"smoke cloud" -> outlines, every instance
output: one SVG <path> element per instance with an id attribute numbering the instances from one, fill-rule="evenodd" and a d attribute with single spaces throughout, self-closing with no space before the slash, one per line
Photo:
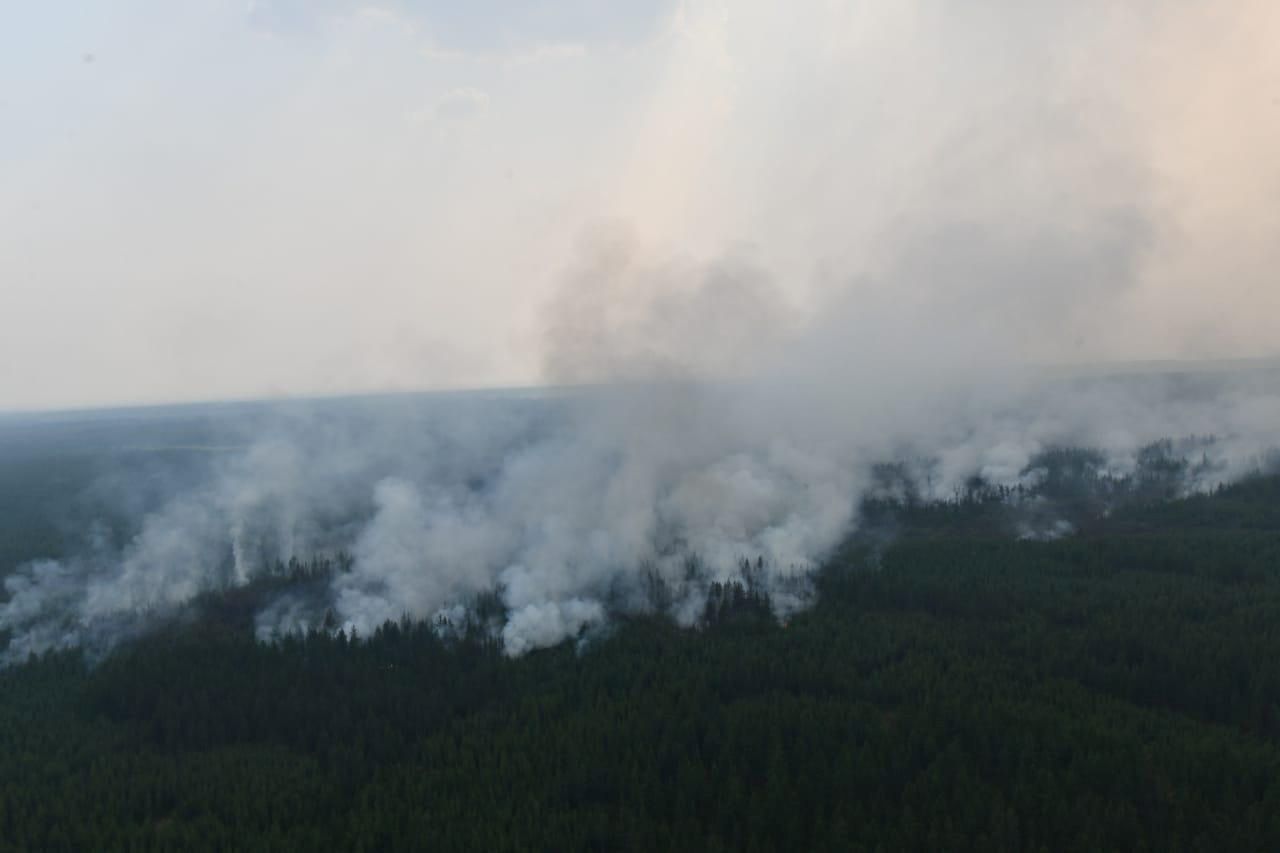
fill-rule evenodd
<path id="1" fill-rule="evenodd" d="M 6 579 L 0 626 L 11 636 L 4 660 L 18 662 L 34 651 L 81 646 L 96 654 L 174 615 L 201 593 L 249 584 L 279 561 L 346 552 L 351 566 L 304 590 L 286 588 L 259 607 L 255 622 L 260 640 L 321 627 L 367 635 L 388 620 L 428 619 L 447 631 L 480 619 L 514 656 L 573 637 L 606 621 L 609 613 L 662 610 L 686 626 L 700 623 L 710 583 L 739 580 L 743 560 L 759 565 L 758 582 L 781 618 L 812 602 L 809 574 L 853 530 L 860 498 L 882 494 L 877 463 L 906 460 L 918 466 L 909 482 L 923 499 L 950 499 L 977 477 L 992 485 L 1033 485 L 1045 474 L 1033 465 L 1041 451 L 1062 445 L 1099 447 L 1101 472 L 1118 477 L 1133 472 L 1145 445 L 1164 436 L 1189 437 L 1184 453 L 1197 462 L 1176 484 L 1182 493 L 1210 488 L 1260 469 L 1280 442 L 1280 371 L 1259 369 L 1226 373 L 1014 378 L 980 387 L 895 386 L 891 397 L 879 381 L 846 390 L 855 396 L 819 416 L 849 415 L 837 425 L 795 407 L 811 390 L 779 392 L 776 377 L 717 383 L 655 381 L 572 391 L 317 404 L 308 414 L 279 415 L 243 452 L 217 466 L 207 484 L 175 494 L 117 551 L 108 544 L 71 561 L 34 561 Z M 1048 514 L 1009 533 L 1043 538 L 1069 532 L 1064 520 Z M 484 595 L 497 595 L 496 618 L 472 609 Z"/>
<path id="2" fill-rule="evenodd" d="M 1179 488 L 1205 489 L 1253 471 L 1280 441 L 1280 385 L 1274 363 L 1235 364 L 1234 369 L 1095 367 L 1128 358 L 1271 355 L 1277 336 L 1280 172 L 1265 153 L 1280 148 L 1280 110 L 1267 106 L 1280 85 L 1273 49 L 1280 21 L 1271 3 L 1245 2 L 1211 10 L 1197 3 L 996 3 L 886 2 L 854 4 L 679 3 L 655 38 L 626 47 L 622 64 L 654 62 L 659 81 L 629 115 L 628 145 L 600 160 L 611 167 L 569 232 L 525 324 L 548 391 L 288 406 L 244 427 L 243 450 L 138 519 L 132 537 L 68 561 L 31 562 L 6 579 L 0 629 L 9 632 L 8 662 L 47 648 L 106 648 L 210 590 L 247 585 L 277 561 L 347 552 L 353 561 L 316 591 L 279 593 L 255 617 L 260 639 L 328 624 L 364 635 L 404 615 L 454 627 L 477 616 L 477 598 L 495 595 L 500 613 L 490 627 L 513 656 L 581 635 L 616 611 L 663 609 L 684 625 L 698 624 L 710 583 L 736 578 L 750 560 L 780 617 L 812 601 L 806 578 L 852 530 L 861 498 L 878 493 L 877 464 L 922 459 L 915 484 L 927 498 L 950 498 L 975 476 L 1002 486 L 1034 481 L 1036 455 L 1053 446 L 1097 447 L 1108 473 L 1132 472 L 1144 446 L 1160 438 L 1214 437 L 1195 446 L 1203 459 Z M 1062 519 L 1047 518 L 1019 535 L 1064 535 Z M 501 115 L 501 97 L 483 98 L 485 117 Z"/>

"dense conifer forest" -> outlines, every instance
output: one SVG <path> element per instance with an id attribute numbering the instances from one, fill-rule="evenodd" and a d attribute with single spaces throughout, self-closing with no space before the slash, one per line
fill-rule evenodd
<path id="1" fill-rule="evenodd" d="M 304 584 L 341 564 L 295 565 L 242 590 L 202 598 L 186 616 L 89 666 L 78 653 L 52 654 L 0 672 L 0 849 L 7 850 L 1093 850 L 1277 850 L 1280 842 L 1280 477 L 1256 477 L 1199 497 L 1135 499 L 1051 541 L 1011 537 L 1000 528 L 1011 501 L 981 488 L 941 504 L 889 497 L 867 503 L 863 529 L 817 573 L 817 605 L 783 623 L 749 580 L 713 587 L 701 628 L 684 631 L 660 616 L 617 617 L 608 631 L 511 660 L 481 626 L 449 639 L 424 623 L 387 624 L 369 638 L 322 630 L 268 645 L 253 641 L 251 605 L 263 584 Z"/>

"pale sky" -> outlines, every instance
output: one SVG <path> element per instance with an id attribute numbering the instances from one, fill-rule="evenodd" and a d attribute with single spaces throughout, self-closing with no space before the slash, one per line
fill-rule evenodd
<path id="1" fill-rule="evenodd" d="M 700 287 L 700 269 L 727 261 L 769 281 L 804 324 L 833 300 L 898 305 L 923 336 L 945 323 L 975 322 L 1010 340 L 1014 356 L 1048 361 L 1277 355 L 1280 339 L 1280 8 L 1273 0 L 1081 0 L 800 0 L 619 0 L 398 0 L 96 0 L 0 3 L 0 409 L 536 383 L 547 378 L 548 331 L 582 328 L 548 319 L 568 288 L 602 288 L 614 323 L 641 312 L 651 289 Z M 631 247 L 625 275 L 583 261 L 603 232 Z M 698 308 L 712 317 L 733 310 L 733 280 Z"/>

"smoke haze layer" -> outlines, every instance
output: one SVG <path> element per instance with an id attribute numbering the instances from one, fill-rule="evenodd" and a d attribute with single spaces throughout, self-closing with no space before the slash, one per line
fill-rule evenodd
<path id="1" fill-rule="evenodd" d="M 1261 369 L 1221 373 L 1011 380 L 1000 389 L 960 389 L 931 401 L 878 399 L 881 409 L 843 422 L 842 431 L 777 408 L 772 386 L 754 381 L 711 385 L 659 383 L 560 392 L 393 398 L 297 405 L 261 415 L 243 445 L 133 521 L 134 531 L 113 541 L 105 532 L 77 557 L 28 563 L 6 578 L 0 626 L 10 636 L 4 659 L 18 662 L 34 651 L 81 646 L 99 654 L 130 635 L 171 618 L 202 593 L 243 586 L 293 558 L 349 553 L 350 566 L 305 589 L 287 587 L 259 609 L 255 622 L 261 640 L 327 625 L 367 635 L 387 620 L 425 619 L 456 628 L 479 616 L 471 609 L 480 596 L 496 593 L 499 606 L 490 625 L 511 655 L 559 642 L 605 622 L 610 612 L 663 610 L 685 626 L 699 623 L 710 582 L 739 579 L 743 560 L 760 564 L 757 581 L 782 617 L 811 601 L 809 573 L 851 532 L 861 498 L 886 495 L 878 463 L 901 461 L 915 467 L 908 484 L 923 499 L 953 498 L 979 478 L 988 485 L 1034 484 L 1043 473 L 1032 463 L 1048 448 L 1085 445 L 1100 449 L 1100 472 L 1120 478 L 1133 471 L 1143 446 L 1165 436 L 1184 438 L 1195 465 L 1179 475 L 1178 492 L 1207 489 L 1264 467 L 1279 443 L 1280 373 Z M 1066 531 L 1056 516 L 1010 535 L 1052 535 Z M 905 418 L 896 430 L 884 431 L 890 417 Z M 132 489 L 127 477 L 112 488 Z"/>
<path id="2" fill-rule="evenodd" d="M 573 0 L 455 4 L 393 0 L 195 2 L 180 13 L 161 0 L 134 0 L 122 8 L 70 16 L 40 4 L 11 4 L 0 15 L 12 49 L 0 50 L 0 230 L 0 409 L 536 384 L 555 377 L 637 372 L 622 356 L 683 357 L 700 336 L 664 321 L 696 270 L 726 269 L 737 287 L 775 290 L 793 327 L 841 301 L 897 323 L 855 323 L 846 340 L 914 331 L 919 361 L 954 364 L 951 352 L 1055 362 L 1276 356 L 1280 255 L 1280 57 L 1280 12 L 1274 2 L 988 0 L 977 6 L 939 0 L 733 0 L 645 0 L 603 8 Z M 576 309 L 635 288 L 666 292 L 645 327 L 614 307 L 605 319 L 633 332 L 622 352 L 592 367 L 577 357 L 603 333 L 565 316 L 556 329 L 586 340 L 546 343 L 545 305 Z M 625 224 L 624 257 L 575 248 L 604 221 Z M 566 275 L 598 279 L 602 266 L 626 272 L 592 295 L 563 296 Z M 740 354 L 731 339 L 696 344 L 703 365 L 724 367 Z M 733 305 L 711 290 L 685 317 L 700 321 Z"/>
<path id="3" fill-rule="evenodd" d="M 80 143 L 38 157 L 13 196 L 75 199 L 55 224 L 0 202 L 0 220 L 16 237 L 0 255 L 0 318 L 15 325 L 0 343 L 19 405 L 74 398 L 82 375 L 109 379 L 118 399 L 241 394 L 522 382 L 572 390 L 287 406 L 246 420 L 228 451 L 199 471 L 144 485 L 125 473 L 99 488 L 127 519 L 88 536 L 78 556 L 27 563 L 7 578 L 0 618 L 11 661 L 50 647 L 104 648 L 180 609 L 203 591 L 243 586 L 278 561 L 345 552 L 353 562 L 319 589 L 282 593 L 256 615 L 260 638 L 329 623 L 363 633 L 401 615 L 460 624 L 478 597 L 498 597 L 492 629 L 514 655 L 590 630 L 616 609 L 654 609 L 657 578 L 663 607 L 684 625 L 697 623 L 708 584 L 755 563 L 780 615 L 808 603 L 807 576 L 850 531 L 879 463 L 919 460 L 924 495 L 947 498 L 972 478 L 1007 485 L 1035 476 L 1031 461 L 1050 446 L 1098 447 L 1106 469 L 1122 476 L 1151 440 L 1214 436 L 1181 488 L 1202 489 L 1255 470 L 1277 442 L 1280 408 L 1274 368 L 1106 377 L 1079 366 L 1134 359 L 1271 356 L 1279 336 L 1280 151 L 1280 7 L 1270 2 L 995 2 L 979 7 L 927 0 L 794 4 L 689 0 L 660 6 L 640 29 L 602 44 L 442 44 L 430 12 L 395 4 L 328 3 L 306 27 L 269 1 L 257 5 L 288 61 L 262 61 L 237 12 L 204 10 L 262 78 L 249 108 L 217 112 L 258 144 L 250 158 L 179 156 L 159 178 L 58 159 Z M 409 101 L 425 74 L 439 93 L 429 109 Z M 52 340 L 85 340 L 73 365 Z M 133 131 L 94 131 L 128 150 Z"/>

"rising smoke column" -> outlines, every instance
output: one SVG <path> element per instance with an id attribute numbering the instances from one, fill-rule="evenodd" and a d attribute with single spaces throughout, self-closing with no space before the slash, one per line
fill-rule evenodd
<path id="1" fill-rule="evenodd" d="M 644 577 L 656 571 L 677 594 L 673 614 L 687 625 L 698 618 L 700 584 L 686 582 L 688 559 L 700 559 L 707 581 L 731 576 L 740 559 L 761 558 L 779 610 L 805 604 L 800 577 L 845 536 L 877 461 L 929 458 L 928 496 L 947 497 L 974 473 L 993 483 L 1016 483 L 1040 449 L 1059 444 L 1099 446 L 1116 472 L 1132 467 L 1136 450 L 1155 438 L 1215 434 L 1211 484 L 1247 471 L 1275 441 L 1280 412 L 1274 385 L 1256 375 L 1205 379 L 1203 389 L 1157 378 L 1135 383 L 1045 382 L 1031 365 L 1156 355 L 1251 354 L 1275 339 L 1278 234 L 1271 157 L 1280 120 L 1258 108 L 1220 114 L 1274 78 L 1275 9 L 1257 1 L 1206 11 L 1192 4 L 1000 3 L 961 12 L 950 3 L 887 1 L 796 10 L 778 3 L 681 3 L 652 49 L 660 82 L 636 111 L 634 137 L 574 249 L 557 264 L 557 282 L 538 320 L 547 382 L 591 384 L 593 391 L 488 405 L 457 399 L 426 414 L 373 406 L 347 419 L 319 411 L 280 418 L 245 437 L 250 449 L 141 519 L 129 543 L 62 563 L 35 562 L 8 579 L 0 626 L 11 633 L 10 660 L 41 648 L 110 643 L 207 590 L 243 583 L 274 560 L 347 549 L 356 560 L 319 602 L 281 597 L 258 614 L 260 637 L 317 624 L 330 607 L 338 624 L 363 633 L 399 616 L 457 619 L 476 594 L 496 589 L 506 616 L 499 633 L 511 654 L 553 643 L 603 620 L 609 606 L 645 607 Z"/>

